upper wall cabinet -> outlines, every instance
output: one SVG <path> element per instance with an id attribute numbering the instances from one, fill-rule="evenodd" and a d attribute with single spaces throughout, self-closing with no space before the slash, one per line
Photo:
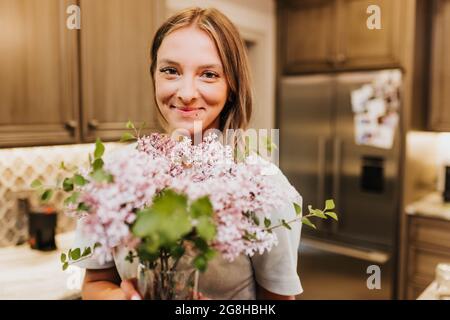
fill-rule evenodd
<path id="1" fill-rule="evenodd" d="M 89 142 L 100 136 L 105 141 L 118 140 L 123 132 L 125 123 L 130 120 L 140 123 L 145 121 L 150 130 L 156 129 L 156 115 L 149 71 L 150 55 L 150 45 L 157 23 L 157 1 L 149 0 L 72 0 L 0 0 L 0 126 L 0 147 Z M 65 24 L 69 16 L 67 9 L 72 3 L 80 6 L 81 29 L 68 29 Z"/>
<path id="2" fill-rule="evenodd" d="M 405 20 L 404 0 L 278 0 L 278 23 L 279 27 L 281 60 L 284 74 L 307 73 L 396 67 L 400 65 L 400 54 L 402 43 L 401 31 Z M 372 29 L 368 27 L 368 21 L 373 22 L 371 17 L 376 15 L 380 18 L 380 29 Z"/>
<path id="3" fill-rule="evenodd" d="M 438 131 L 450 131 L 450 65 L 449 61 L 450 53 L 450 0 L 434 0 L 433 7 L 432 25 L 431 70 L 430 97 L 430 119 L 429 123 L 430 129 Z"/>
<path id="4" fill-rule="evenodd" d="M 98 135 L 104 140 L 118 139 L 124 128 L 124 123 L 129 119 L 135 122 L 146 122 L 147 126 L 152 128 L 156 126 L 156 114 L 149 70 L 150 60 L 150 46 L 156 25 L 156 12 L 153 0 L 80 0 L 80 6 L 82 14 L 81 27 L 81 74 L 83 117 L 83 132 L 86 140 L 91 141 Z"/>
<path id="5" fill-rule="evenodd" d="M 35 1 L 17 0 L 0 0 L 0 142 L 0 146 L 18 146 L 38 144 L 69 143 L 79 141 L 79 122 L 77 40 L 76 32 L 72 32 L 65 27 L 65 9 L 74 1 L 44 0 Z"/>

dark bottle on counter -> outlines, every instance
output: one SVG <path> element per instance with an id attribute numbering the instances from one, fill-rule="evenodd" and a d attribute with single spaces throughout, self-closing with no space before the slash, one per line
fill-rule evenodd
<path id="1" fill-rule="evenodd" d="M 450 202 L 450 166 L 446 166 L 445 169 L 445 177 L 444 182 L 445 180 L 445 185 L 443 195 L 444 202 Z"/>
<path id="2" fill-rule="evenodd" d="M 25 212 L 28 217 L 28 242 L 31 248 L 44 251 L 56 250 L 55 236 L 55 232 L 57 221 L 57 212 L 52 206 L 40 206 L 35 208 L 31 208 L 28 199 L 19 199 L 19 206 L 21 211 Z"/>

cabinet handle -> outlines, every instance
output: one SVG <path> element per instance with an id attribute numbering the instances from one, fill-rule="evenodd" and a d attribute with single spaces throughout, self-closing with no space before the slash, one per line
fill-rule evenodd
<path id="1" fill-rule="evenodd" d="M 74 130 L 78 127 L 78 122 L 74 120 L 70 120 L 65 123 L 66 128 L 73 131 Z"/>
<path id="2" fill-rule="evenodd" d="M 93 130 L 97 129 L 99 125 L 99 122 L 95 119 L 91 119 L 93 120 L 88 121 L 88 127 Z"/>
<path id="3" fill-rule="evenodd" d="M 335 59 L 336 63 L 339 64 L 346 62 L 347 58 L 347 56 L 345 54 L 341 53 L 339 55 L 338 53 Z"/>

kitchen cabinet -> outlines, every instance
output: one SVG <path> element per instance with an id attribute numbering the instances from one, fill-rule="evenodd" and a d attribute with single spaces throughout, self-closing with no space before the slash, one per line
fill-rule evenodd
<path id="1" fill-rule="evenodd" d="M 155 1 L 143 0 L 128 1 L 124 0 L 81 0 L 82 23 L 80 33 L 81 72 L 83 120 L 83 136 L 86 141 L 93 141 L 97 135 L 104 140 L 118 139 L 123 131 L 125 122 L 129 119 L 135 122 L 145 121 L 150 128 L 154 128 L 156 124 L 156 117 L 151 79 L 149 71 L 150 61 L 150 47 L 154 30 L 156 30 L 156 23 L 154 5 Z"/>
<path id="2" fill-rule="evenodd" d="M 280 41 L 281 62 L 284 74 L 292 74 L 318 72 L 325 72 L 396 67 L 400 66 L 400 54 L 403 39 L 402 34 L 405 17 L 405 11 L 406 2 L 402 0 L 395 1 L 385 0 L 321 0 L 317 1 L 289 0 L 279 0 L 278 5 L 278 18 Z M 377 5 L 380 9 L 381 29 L 369 29 L 366 22 L 373 12 L 366 13 L 370 5 Z"/>
<path id="3" fill-rule="evenodd" d="M 450 131 L 450 64 L 447 62 L 450 55 L 450 0 L 434 0 L 432 11 L 432 29 L 431 62 L 430 100 L 430 104 L 429 129 L 437 131 Z"/>
<path id="4" fill-rule="evenodd" d="M 124 0 L 63 0 L 43 0 L 38 2 L 31 0 L 0 0 L 0 26 L 2 30 L 0 37 L 0 136 L 0 147 L 90 142 L 99 136 L 105 141 L 118 140 L 123 132 L 125 123 L 129 120 L 139 123 L 145 121 L 149 131 L 157 129 L 155 107 L 149 70 L 151 41 L 157 26 L 157 2 L 150 0 L 138 0 L 131 2 Z M 79 5 L 81 14 L 81 29 L 70 29 L 66 27 L 66 19 L 71 15 L 66 12 L 69 5 Z"/>
<path id="5" fill-rule="evenodd" d="M 438 263 L 450 263 L 450 221 L 437 218 L 415 216 L 409 217 L 408 261 L 407 266 L 408 270 L 407 274 L 408 278 L 407 283 L 407 299 L 416 299 L 420 293 L 424 291 L 429 284 L 434 280 L 435 274 L 435 269 Z"/>
<path id="6" fill-rule="evenodd" d="M 34 144 L 71 143 L 79 141 L 79 110 L 77 52 L 77 33 L 65 28 L 65 18 L 63 14 L 67 6 L 75 2 L 52 0 L 32 1 L 0 0 L 0 146 L 18 146 Z"/>

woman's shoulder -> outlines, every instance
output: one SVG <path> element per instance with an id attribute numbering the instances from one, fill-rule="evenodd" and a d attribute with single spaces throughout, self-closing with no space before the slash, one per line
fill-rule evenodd
<path id="1" fill-rule="evenodd" d="M 302 204 L 302 197 L 295 187 L 291 184 L 289 180 L 279 167 L 278 165 L 267 159 L 257 154 L 253 154 L 248 157 L 253 157 L 251 161 L 255 161 L 258 163 L 263 164 L 262 174 L 266 176 L 271 182 L 275 183 L 278 188 L 285 194 L 286 194 L 287 198 L 293 202 L 295 202 L 301 206 Z"/>

